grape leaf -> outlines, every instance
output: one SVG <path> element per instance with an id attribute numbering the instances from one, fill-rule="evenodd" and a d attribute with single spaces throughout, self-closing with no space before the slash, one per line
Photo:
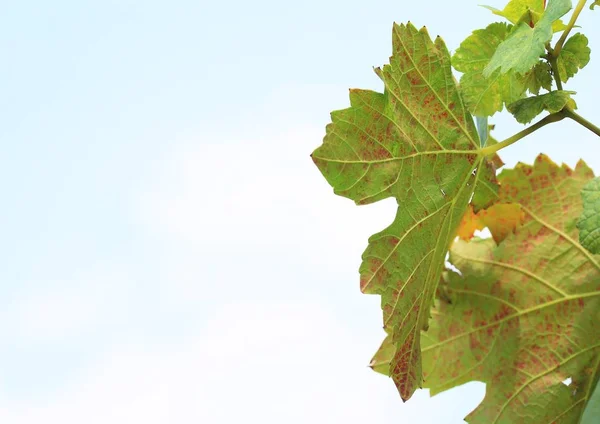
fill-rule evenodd
<path id="1" fill-rule="evenodd" d="M 495 199 L 497 190 L 494 167 L 479 153 L 480 143 L 474 123 L 463 104 L 453 77 L 448 51 L 441 37 L 432 42 L 425 28 L 418 30 L 410 24 L 393 26 L 393 52 L 389 64 L 375 70 L 386 87 L 383 94 L 367 90 L 350 90 L 351 108 L 332 113 L 332 122 L 327 126 L 323 144 L 312 153 L 313 160 L 336 193 L 349 198 L 361 205 L 395 196 L 399 205 L 394 222 L 386 229 L 370 238 L 360 269 L 360 288 L 365 293 L 381 295 L 384 326 L 392 347 L 393 357 L 387 367 L 403 399 L 407 400 L 422 383 L 420 333 L 427 325 L 436 287 L 445 262 L 445 255 L 471 197 L 475 210 L 485 207 Z"/>
<path id="2" fill-rule="evenodd" d="M 503 74 L 511 70 L 521 74 L 528 72 L 538 61 L 540 57 L 544 52 L 545 46 L 551 39 L 553 34 L 552 24 L 567 13 L 572 7 L 570 0 L 550 0 L 548 6 L 535 26 L 532 28 L 526 23 L 522 22 L 515 27 L 505 41 L 499 45 L 493 57 L 483 71 L 484 76 L 489 77 L 495 70 L 500 69 Z"/>
<path id="3" fill-rule="evenodd" d="M 591 398 L 588 402 L 582 417 L 580 424 L 596 424 L 598 421 L 598 417 L 600 417 L 600 384 L 596 383 L 596 387 L 591 397 Z"/>
<path id="4" fill-rule="evenodd" d="M 498 178 L 500 184 L 499 201 L 519 203 L 525 215 L 522 225 L 498 245 L 491 239 L 455 242 L 451 250 L 450 261 L 461 273 L 449 272 L 442 288 L 447 292 L 445 300 L 439 300 L 431 321 L 429 331 L 422 336 L 423 360 L 426 386 L 435 394 L 472 380 L 486 382 L 486 395 L 483 401 L 465 420 L 471 423 L 577 423 L 600 375 L 600 332 L 596 331 L 600 304 L 600 257 L 591 255 L 577 243 L 577 230 L 575 223 L 583 205 L 578 192 L 594 175 L 583 161 L 573 170 L 565 166 L 559 167 L 544 155 L 540 155 L 533 166 L 519 164 L 515 169 L 503 171 Z M 570 385 L 562 383 L 571 378 Z"/>
<path id="5" fill-rule="evenodd" d="M 591 50 L 588 46 L 588 38 L 579 32 L 568 39 L 560 51 L 557 62 L 560 79 L 565 82 L 572 77 L 581 69 L 587 65 L 590 59 Z"/>
<path id="6" fill-rule="evenodd" d="M 549 63 L 545 61 L 540 61 L 533 67 L 532 71 L 526 74 L 526 84 L 529 92 L 535 95 L 538 95 L 541 88 L 543 88 L 548 91 L 550 91 L 552 87 L 553 80 L 552 79 L 551 67 Z"/>
<path id="7" fill-rule="evenodd" d="M 488 77 L 483 76 L 484 67 L 488 64 L 497 48 L 507 37 L 512 26 L 504 23 L 494 23 L 483 29 L 476 30 L 464 40 L 456 51 L 452 59 L 453 67 L 464 75 L 460 78 L 460 89 L 469 111 L 475 115 L 484 116 L 490 116 L 503 109 L 504 103 L 511 103 L 521 98 L 526 89 L 525 78 L 513 72 L 502 74 L 499 69 Z"/>
<path id="8" fill-rule="evenodd" d="M 600 176 L 586 184 L 581 193 L 583 204 L 583 212 L 577 226 L 580 231 L 579 238 L 581 245 L 594 254 L 600 254 Z"/>
<path id="9" fill-rule="evenodd" d="M 511 22 L 511 23 L 516 24 L 527 11 L 531 10 L 540 14 L 544 11 L 544 0 L 510 0 L 503 10 L 498 9 L 490 6 L 485 5 L 481 6 L 490 10 L 496 15 L 503 17 Z"/>
<path id="10" fill-rule="evenodd" d="M 463 216 L 461 222 L 457 231 L 457 236 L 464 240 L 468 240 L 472 238 L 476 230 L 481 230 L 486 227 L 480 219 L 479 220 L 478 214 L 474 213 L 472 207 L 469 207 Z"/>
<path id="11" fill-rule="evenodd" d="M 522 222 L 524 215 L 519 204 L 511 203 L 507 204 L 501 203 L 496 203 L 488 208 L 481 210 L 476 214 L 470 206 L 462 219 L 457 233 L 458 237 L 464 240 L 472 239 L 476 230 L 481 230 L 487 227 L 490 231 L 495 241 L 499 243 L 515 230 Z"/>
<path id="12" fill-rule="evenodd" d="M 551 113 L 558 112 L 566 106 L 576 110 L 576 103 L 570 96 L 576 92 L 569 91 L 557 90 L 542 95 L 534 96 L 519 100 L 507 106 L 508 111 L 513 114 L 517 121 L 524 124 L 528 123 L 545 110 Z"/>
<path id="13" fill-rule="evenodd" d="M 526 19 L 526 23 L 532 26 L 537 22 L 543 13 L 545 8 L 545 0 L 511 0 L 505 7 L 503 10 L 484 5 L 483 7 L 489 9 L 496 15 L 503 17 L 511 22 L 511 23 L 516 24 L 524 20 L 524 15 L 531 14 L 531 20 Z M 553 32 L 562 31 L 566 27 L 562 21 L 558 21 L 553 24 Z"/>

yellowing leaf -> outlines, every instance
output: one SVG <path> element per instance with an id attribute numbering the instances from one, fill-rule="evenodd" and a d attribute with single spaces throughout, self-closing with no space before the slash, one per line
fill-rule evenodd
<path id="1" fill-rule="evenodd" d="M 503 17 L 512 23 L 515 24 L 520 21 L 523 15 L 530 10 L 534 12 L 538 15 L 544 12 L 544 0 L 510 0 L 503 10 L 501 10 L 488 6 L 482 6 L 492 11 L 496 15 Z"/>
<path id="2" fill-rule="evenodd" d="M 501 16 L 510 21 L 511 23 L 516 24 L 523 21 L 531 26 L 535 25 L 543 13 L 546 5 L 544 0 L 510 0 L 503 10 L 501 10 L 488 6 L 482 6 L 490 10 L 496 15 Z M 553 24 L 552 28 L 554 32 L 562 31 L 566 27 L 562 21 L 558 21 Z"/>
<path id="3" fill-rule="evenodd" d="M 388 228 L 370 238 L 360 269 L 360 286 L 363 293 L 380 294 L 383 312 L 383 321 L 390 345 L 386 351 L 391 360 L 386 366 L 404 400 L 408 399 L 422 383 L 420 343 L 421 329 L 426 328 L 436 287 L 443 269 L 448 246 L 472 197 L 475 209 L 485 207 L 494 200 L 497 191 L 494 168 L 479 153 L 480 144 L 472 116 L 467 112 L 456 87 L 446 46 L 439 36 L 433 43 L 425 29 L 417 30 L 413 25 L 393 25 L 393 53 L 388 64 L 376 71 L 386 87 L 383 94 L 361 89 L 350 92 L 351 108 L 332 113 L 332 123 L 328 125 L 323 143 L 312 155 L 313 160 L 336 193 L 349 198 L 360 204 L 370 203 L 389 197 L 395 197 L 399 205 L 395 220 Z"/>
<path id="4" fill-rule="evenodd" d="M 498 243 L 505 239 L 510 234 L 519 226 L 524 218 L 524 215 L 519 204 L 497 204 L 485 210 L 480 211 L 480 219 L 485 227 L 489 228 L 494 240 Z"/>
<path id="5" fill-rule="evenodd" d="M 503 171 L 499 178 L 500 185 L 499 201 L 520 204 L 525 216 L 522 224 L 499 244 L 490 239 L 455 242 L 449 260 L 461 273 L 450 272 L 443 287 L 446 293 L 446 300 L 440 300 L 434 310 L 429 330 L 422 338 L 425 384 L 434 394 L 471 381 L 486 382 L 486 395 L 482 402 L 465 420 L 470 423 L 494 424 L 533 423 L 578 423 L 600 375 L 600 334 L 598 327 L 600 304 L 600 257 L 591 255 L 577 242 L 578 232 L 576 222 L 582 210 L 581 189 L 593 176 L 591 170 L 581 161 L 574 171 L 565 166 L 560 167 L 541 154 L 533 166 L 519 164 L 515 169 Z M 570 385 L 562 383 L 571 378 Z"/>
<path id="6" fill-rule="evenodd" d="M 494 240 L 498 243 L 502 241 L 518 227 L 524 218 L 524 214 L 519 204 L 512 203 L 508 204 L 497 203 L 486 209 L 480 210 L 476 215 L 471 207 L 467 211 L 463 217 L 457 235 L 464 240 L 469 240 L 473 237 L 476 230 L 481 230 L 487 227 L 490 231 Z"/>
<path id="7" fill-rule="evenodd" d="M 457 236 L 461 239 L 466 240 L 470 240 L 474 235 L 475 231 L 481 230 L 485 227 L 483 223 L 479 218 L 478 214 L 474 213 L 473 208 L 469 206 L 462 219 L 457 232 Z"/>

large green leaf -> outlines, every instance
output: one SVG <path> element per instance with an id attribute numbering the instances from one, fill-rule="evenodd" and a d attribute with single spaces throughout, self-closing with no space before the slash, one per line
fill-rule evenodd
<path id="1" fill-rule="evenodd" d="M 586 249 L 595 254 L 600 254 L 600 176 L 587 184 L 581 192 L 583 203 L 583 212 L 578 223 L 578 227 L 580 231 L 579 238 L 580 242 Z"/>
<path id="2" fill-rule="evenodd" d="M 521 226 L 498 245 L 491 239 L 456 242 L 451 250 L 450 261 L 461 273 L 450 272 L 443 287 L 444 297 L 438 303 L 428 332 L 423 335 L 423 359 L 426 385 L 434 394 L 473 380 L 486 382 L 486 395 L 483 401 L 466 419 L 470 423 L 498 424 L 531 423 L 578 423 L 599 377 L 600 351 L 600 333 L 597 328 L 600 315 L 600 258 L 589 253 L 577 242 L 578 232 L 575 224 L 582 208 L 579 191 L 593 176 L 592 171 L 581 161 L 574 171 L 565 166 L 559 167 L 541 154 L 533 166 L 519 164 L 515 169 L 503 171 L 499 177 L 501 202 L 520 204 L 525 216 Z"/>
<path id="3" fill-rule="evenodd" d="M 486 28 L 474 31 L 468 38 L 464 40 L 456 51 L 452 59 L 452 63 L 456 70 L 463 73 L 460 82 L 460 89 L 469 111 L 475 115 L 484 116 L 490 116 L 503 109 L 504 103 L 511 103 L 521 98 L 526 89 L 526 78 L 513 72 L 503 74 L 498 70 L 488 77 L 483 76 L 483 70 L 489 62 L 497 48 L 507 37 L 512 26 L 504 23 L 493 23 Z"/>
<path id="4" fill-rule="evenodd" d="M 537 23 L 533 28 L 528 24 L 524 22 L 518 24 L 504 42 L 500 44 L 491 60 L 484 70 L 483 74 L 487 77 L 491 75 L 499 68 L 503 74 L 512 70 L 518 73 L 523 74 L 532 69 L 544 52 L 546 43 L 551 40 L 553 33 L 552 25 L 561 17 L 565 15 L 572 7 L 571 0 L 549 0 L 548 6 Z"/>
<path id="5" fill-rule="evenodd" d="M 557 61 L 560 78 L 564 83 L 581 69 L 587 65 L 590 59 L 591 50 L 588 46 L 588 40 L 585 35 L 578 33 L 568 39 L 561 50 Z"/>
<path id="6" fill-rule="evenodd" d="M 360 269 L 362 292 L 381 295 L 384 326 L 391 344 L 392 360 L 386 366 L 404 400 L 408 399 L 422 383 L 420 332 L 427 324 L 436 286 L 443 268 L 446 252 L 472 196 L 475 208 L 483 207 L 496 197 L 495 172 L 479 153 L 480 144 L 472 117 L 463 104 L 452 75 L 449 52 L 439 36 L 433 43 L 424 27 L 419 31 L 413 25 L 393 25 L 393 53 L 388 64 L 376 71 L 386 87 L 383 94 L 365 90 L 350 90 L 351 108 L 332 113 L 332 123 L 328 125 L 323 143 L 312 155 L 313 160 L 336 193 L 349 198 L 360 204 L 370 203 L 389 197 L 395 197 L 399 205 L 395 220 L 388 228 L 370 238 Z"/>
<path id="7" fill-rule="evenodd" d="M 572 109 L 576 109 L 576 103 L 570 96 L 576 92 L 569 91 L 557 90 L 542 95 L 534 96 L 519 100 L 507 106 L 508 111 L 513 114 L 517 121 L 524 124 L 528 123 L 545 110 L 550 113 L 555 113 L 568 106 Z"/>

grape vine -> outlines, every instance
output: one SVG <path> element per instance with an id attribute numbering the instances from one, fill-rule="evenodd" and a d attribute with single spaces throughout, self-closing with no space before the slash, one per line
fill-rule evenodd
<path id="1" fill-rule="evenodd" d="M 588 4 L 592 10 L 600 1 L 540 0 L 510 0 L 503 10 L 485 6 L 503 20 L 474 31 L 459 45 L 452 58 L 442 38 L 432 39 L 425 28 L 418 29 L 410 23 L 393 25 L 390 63 L 374 70 L 383 82 L 383 92 L 351 89 L 349 108 L 332 112 L 323 142 L 310 156 L 335 193 L 363 205 L 394 196 L 399 203 L 393 223 L 370 238 L 360 266 L 360 288 L 364 293 L 380 295 L 386 336 L 370 363 L 373 370 L 391 377 L 404 402 L 419 388 L 429 388 L 433 395 L 473 380 L 486 383 L 486 394 L 481 404 L 464 419 L 471 423 L 600 423 L 600 297 L 600 180 L 582 160 L 574 169 L 556 163 L 541 153 L 532 165 L 521 164 L 505 170 L 499 152 L 545 126 L 570 118 L 600 137 L 600 129 L 578 112 L 574 92 L 565 88 L 567 82 L 589 63 L 591 51 L 587 37 L 578 30 L 577 20 Z M 522 125 L 538 120 L 504 141 L 495 140 L 488 118 L 505 109 Z M 488 229 L 492 237 L 475 236 L 476 230 Z"/>

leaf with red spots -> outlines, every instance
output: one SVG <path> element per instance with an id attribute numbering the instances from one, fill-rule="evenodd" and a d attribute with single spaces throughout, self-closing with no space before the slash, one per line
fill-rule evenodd
<path id="1" fill-rule="evenodd" d="M 393 25 L 393 52 L 389 64 L 375 70 L 385 85 L 384 94 L 366 90 L 350 90 L 350 108 L 332 113 L 332 123 L 328 125 L 323 143 L 312 155 L 313 160 L 336 193 L 349 198 L 361 205 L 394 196 L 399 204 L 395 220 L 388 228 L 370 238 L 360 269 L 361 279 L 360 288 L 365 293 L 381 295 L 384 326 L 391 344 L 385 352 L 392 357 L 387 367 L 403 399 L 407 400 L 422 383 L 420 342 L 421 330 L 427 326 L 431 306 L 450 242 L 471 199 L 476 210 L 485 207 L 495 200 L 497 190 L 494 167 L 480 154 L 480 144 L 472 116 L 467 111 L 458 92 L 450 65 L 450 57 L 444 42 L 439 37 L 433 42 L 425 29 L 417 30 L 413 25 Z"/>
<path id="2" fill-rule="evenodd" d="M 578 242 L 577 220 L 582 210 L 581 189 L 594 175 L 582 161 L 574 171 L 565 166 L 560 167 L 541 154 L 533 166 L 519 164 L 515 169 L 503 171 L 498 178 L 500 184 L 499 201 L 520 204 L 524 215 L 522 224 L 498 245 L 491 239 L 475 239 L 469 242 L 458 240 L 451 249 L 450 261 L 461 273 L 449 272 L 444 288 L 448 299 L 438 301 L 427 333 L 423 334 L 423 356 L 425 384 L 434 394 L 470 381 L 486 382 L 486 395 L 483 401 L 466 419 L 469 423 L 578 423 L 600 375 L 600 334 L 598 327 L 600 304 L 600 257 L 591 255 Z"/>

